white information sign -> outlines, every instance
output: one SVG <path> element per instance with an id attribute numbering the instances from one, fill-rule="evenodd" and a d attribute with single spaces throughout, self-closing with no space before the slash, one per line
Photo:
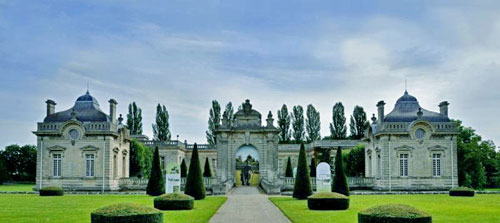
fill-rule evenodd
<path id="1" fill-rule="evenodd" d="M 166 185 L 165 190 L 166 188 L 166 193 L 171 193 L 180 192 L 181 184 L 180 168 L 179 164 L 175 163 L 170 163 L 167 165 L 166 172 Z"/>
<path id="2" fill-rule="evenodd" d="M 325 162 L 322 162 L 317 165 L 316 170 L 316 191 L 319 192 L 331 192 L 331 169 L 329 164 Z"/>

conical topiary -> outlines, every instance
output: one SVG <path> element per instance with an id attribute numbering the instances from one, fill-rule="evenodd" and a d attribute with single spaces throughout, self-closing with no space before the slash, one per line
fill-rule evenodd
<path id="1" fill-rule="evenodd" d="M 198 152 L 197 145 L 195 142 L 191 160 L 185 186 L 185 194 L 189 195 L 198 200 L 204 199 L 206 195 L 204 182 L 202 176 L 200 165 L 199 157 Z"/>
<path id="2" fill-rule="evenodd" d="M 297 173 L 296 173 L 294 189 L 293 193 L 293 197 L 297 199 L 305 199 L 312 194 L 312 188 L 307 164 L 305 150 L 303 142 L 300 149 L 297 167 Z"/>
<path id="3" fill-rule="evenodd" d="M 293 177 L 293 172 L 292 168 L 291 159 L 292 158 L 288 157 L 287 165 L 286 166 L 285 177 Z"/>
<path id="4" fill-rule="evenodd" d="M 310 171 L 310 177 L 316 177 L 316 165 L 317 167 L 316 161 L 314 157 L 311 158 Z"/>
<path id="5" fill-rule="evenodd" d="M 342 152 L 340 146 L 337 150 L 337 153 L 335 159 L 335 174 L 332 186 L 332 191 L 335 192 L 349 196 L 349 188 L 343 162 Z"/>
<path id="6" fill-rule="evenodd" d="M 211 168 L 210 170 L 210 165 L 208 157 L 206 157 L 206 159 L 204 167 L 203 177 L 212 177 Z"/>
<path id="7" fill-rule="evenodd" d="M 180 171 L 181 177 L 187 177 L 187 168 L 184 158 L 181 163 L 181 167 L 180 167 L 181 169 L 181 173 Z"/>
<path id="8" fill-rule="evenodd" d="M 152 166 L 149 180 L 147 185 L 146 192 L 149 195 L 154 196 L 158 196 L 165 193 L 165 182 L 160 165 L 160 159 L 159 154 L 158 147 L 156 147 L 154 152 Z"/>

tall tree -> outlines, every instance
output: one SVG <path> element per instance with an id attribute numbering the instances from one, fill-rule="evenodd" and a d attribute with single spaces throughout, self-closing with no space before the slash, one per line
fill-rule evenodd
<path id="1" fill-rule="evenodd" d="M 208 157 L 206 157 L 204 168 L 203 176 L 206 177 L 212 177 L 212 174 L 209 161 Z"/>
<path id="2" fill-rule="evenodd" d="M 0 153 L 0 159 L 3 159 L 10 179 L 14 181 L 35 181 L 36 175 L 36 169 L 37 151 L 36 146 L 32 145 L 28 145 L 20 146 L 15 144 L 5 147 L 5 150 Z"/>
<path id="3" fill-rule="evenodd" d="M 307 141 L 310 142 L 321 139 L 320 130 L 320 124 L 321 126 L 320 119 L 320 114 L 311 103 L 307 107 L 307 115 L 306 124 L 307 136 Z"/>
<path id="4" fill-rule="evenodd" d="M 185 194 L 189 195 L 198 200 L 204 199 L 206 195 L 204 182 L 202 176 L 200 165 L 200 162 L 198 152 L 197 144 L 195 142 L 194 147 L 192 154 L 190 165 L 187 178 L 186 180 L 185 189 Z"/>
<path id="5" fill-rule="evenodd" d="M 364 155 L 365 151 L 365 147 L 363 144 L 359 144 L 350 151 L 347 155 L 346 167 L 348 176 L 355 177 L 364 176 L 365 166 L 365 157 Z"/>
<path id="6" fill-rule="evenodd" d="M 216 129 L 220 127 L 221 115 L 221 108 L 217 100 L 213 100 L 212 103 L 212 107 L 209 112 L 208 129 L 206 132 L 206 136 L 208 144 L 213 145 L 217 144 L 216 143 L 216 139 L 215 134 Z"/>
<path id="7" fill-rule="evenodd" d="M 133 139 L 130 143 L 130 149 L 129 174 L 132 177 L 142 177 L 144 174 L 147 179 L 151 168 L 153 152 L 150 148 L 145 146 L 141 143 L 136 140 L 137 139 Z"/>
<path id="8" fill-rule="evenodd" d="M 332 139 L 345 139 L 346 137 L 346 119 L 344 113 L 344 108 L 343 103 L 339 102 L 334 105 L 333 110 L 333 121 L 330 125 L 330 130 Z"/>
<path id="9" fill-rule="evenodd" d="M 282 143 L 287 143 L 289 142 L 291 138 L 290 127 L 290 118 L 288 110 L 286 105 L 284 104 L 283 103 L 281 110 L 277 110 L 278 120 L 278 129 L 280 130 L 279 137 L 279 142 Z"/>
<path id="10" fill-rule="evenodd" d="M 292 134 L 296 143 L 300 143 L 304 141 L 305 132 L 304 127 L 304 112 L 302 106 L 298 105 L 293 107 L 293 111 L 291 116 L 292 122 Z"/>
<path id="11" fill-rule="evenodd" d="M 228 121 L 229 127 L 232 127 L 233 123 L 234 108 L 232 104 L 232 102 L 228 102 L 225 107 L 224 113 L 223 114 L 223 118 L 227 119 Z"/>
<path id="12" fill-rule="evenodd" d="M 141 135 L 142 133 L 142 110 L 137 106 L 135 102 L 134 102 L 130 104 L 129 103 L 127 118 L 127 126 L 129 130 L 131 135 Z"/>
<path id="13" fill-rule="evenodd" d="M 333 182 L 332 187 L 332 191 L 335 192 L 349 196 L 349 188 L 347 178 L 345 172 L 345 167 L 343 163 L 343 157 L 342 152 L 340 147 L 339 147 L 336 154 L 335 161 L 335 173 Z"/>
<path id="14" fill-rule="evenodd" d="M 316 167 L 317 165 L 316 160 L 313 156 L 311 159 L 310 170 L 310 177 L 316 177 Z"/>
<path id="15" fill-rule="evenodd" d="M 8 180 L 8 176 L 7 167 L 6 167 L 4 159 L 0 156 L 0 185 L 1 185 Z"/>
<path id="16" fill-rule="evenodd" d="M 367 121 L 367 117 L 363 107 L 356 105 L 353 111 L 353 115 L 350 116 L 350 125 L 349 123 L 350 128 L 350 132 L 351 138 L 356 139 L 360 139 L 364 137 L 364 133 L 365 129 L 369 126 L 369 122 Z"/>
<path id="17" fill-rule="evenodd" d="M 287 162 L 287 163 L 285 171 L 285 177 L 293 177 L 293 170 L 291 162 L 291 158 L 289 156 Z"/>
<path id="18" fill-rule="evenodd" d="M 171 139 L 171 134 L 169 128 L 169 115 L 164 104 L 162 107 L 159 103 L 157 106 L 156 119 L 156 124 L 151 125 L 153 126 L 153 132 L 155 140 L 163 141 L 167 141 Z"/>
<path id="19" fill-rule="evenodd" d="M 304 145 L 302 142 L 300 149 L 298 161 L 297 169 L 293 194 L 293 197 L 297 199 L 307 199 L 308 196 L 312 195 L 312 188 L 307 164 L 305 150 Z"/>
<path id="20" fill-rule="evenodd" d="M 486 187 L 498 187 L 500 184 L 497 175 L 500 171 L 500 167 L 496 158 L 499 154 L 495 150 L 496 147 L 494 143 L 490 141 L 483 141 L 480 135 L 476 134 L 475 130 L 470 127 L 463 127 L 461 120 L 455 120 L 459 134 L 457 137 L 457 145 L 458 179 L 459 185 L 480 189 Z"/>
<path id="21" fill-rule="evenodd" d="M 187 175 L 187 168 L 184 158 L 181 163 L 181 177 L 186 177 Z"/>
<path id="22" fill-rule="evenodd" d="M 151 175 L 148 181 L 148 183 L 146 189 L 146 193 L 149 195 L 154 196 L 158 196 L 165 193 L 165 180 L 163 177 L 162 170 L 160 164 L 160 160 L 158 148 L 156 146 L 153 157 L 153 161 L 151 171 Z"/>

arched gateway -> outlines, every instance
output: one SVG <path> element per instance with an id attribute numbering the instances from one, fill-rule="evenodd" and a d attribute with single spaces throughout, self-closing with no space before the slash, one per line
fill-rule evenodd
<path id="1" fill-rule="evenodd" d="M 223 119 L 222 124 L 216 131 L 217 175 L 217 184 L 213 186 L 214 194 L 224 194 L 235 185 L 236 181 L 237 157 L 237 152 L 242 148 L 249 146 L 254 147 L 258 154 L 259 163 L 258 168 L 259 178 L 259 182 L 263 189 L 268 193 L 280 193 L 280 185 L 278 185 L 278 135 L 279 131 L 273 124 L 274 120 L 270 111 L 266 120 L 267 124 L 262 127 L 261 114 L 253 109 L 248 98 L 242 106 L 242 109 L 235 113 L 233 120 Z"/>

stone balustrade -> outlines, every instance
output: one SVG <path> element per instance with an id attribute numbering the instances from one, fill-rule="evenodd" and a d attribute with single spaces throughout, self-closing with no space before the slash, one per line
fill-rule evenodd
<path id="1" fill-rule="evenodd" d="M 374 183 L 374 178 L 368 177 L 348 177 L 348 183 L 350 188 L 368 188 L 373 187 Z M 282 186 L 282 191 L 286 191 L 293 190 L 295 182 L 295 178 L 291 177 L 281 177 L 279 181 Z M 315 190 L 316 188 L 316 178 L 314 177 L 310 177 L 311 181 L 312 189 Z M 332 175 L 332 181 L 334 176 L 335 175 Z"/>

